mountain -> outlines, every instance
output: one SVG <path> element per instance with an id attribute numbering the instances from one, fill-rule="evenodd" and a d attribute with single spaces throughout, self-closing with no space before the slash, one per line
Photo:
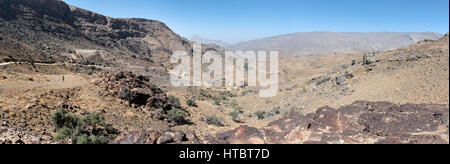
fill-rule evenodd
<path id="1" fill-rule="evenodd" d="M 69 5 L 62 1 L 58 0 L 0 0 L 0 45 L 3 51 L 0 51 L 0 61 L 29 61 L 45 63 L 66 62 L 81 64 L 90 64 L 112 66 L 125 66 L 129 65 L 152 66 L 168 65 L 168 58 L 173 51 L 181 50 L 188 51 L 191 49 L 190 41 L 177 35 L 162 22 L 151 20 L 134 18 L 118 19 L 105 16 Z"/>
<path id="2" fill-rule="evenodd" d="M 202 37 L 198 35 L 195 35 L 191 37 L 191 41 L 199 43 L 214 45 L 216 45 L 221 47 L 225 47 L 229 45 L 228 43 L 218 40 L 213 40 Z"/>
<path id="3" fill-rule="evenodd" d="M 339 54 L 358 53 L 370 51 L 380 51 L 389 49 L 404 48 L 426 39 L 436 40 L 443 36 L 440 34 L 428 32 L 422 33 L 400 33 L 386 32 L 364 33 L 352 33 L 330 32 L 305 32 L 303 33 L 296 33 L 254 40 L 240 43 L 228 46 L 227 49 L 238 50 L 263 50 L 267 51 L 276 50 L 280 51 L 281 55 L 288 56 L 317 56 L 335 54 Z"/>

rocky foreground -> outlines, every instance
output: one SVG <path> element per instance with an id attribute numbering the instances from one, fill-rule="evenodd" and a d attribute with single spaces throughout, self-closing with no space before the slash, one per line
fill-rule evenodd
<path id="1" fill-rule="evenodd" d="M 242 126 L 234 130 L 207 137 L 203 141 L 199 141 L 195 134 L 178 132 L 135 132 L 121 135 L 110 143 L 117 144 L 134 144 L 190 143 L 221 144 L 449 144 L 449 105 L 414 105 L 410 104 L 402 105 L 398 105 L 386 102 L 370 102 L 360 101 L 348 106 L 343 107 L 337 110 L 329 107 L 321 107 L 317 112 L 304 116 L 294 112 L 291 113 L 282 119 L 272 122 L 264 128 L 259 129 L 246 126 Z"/>
<path id="2" fill-rule="evenodd" d="M 402 105 L 398 105 L 386 102 L 370 102 L 360 101 L 337 110 L 329 107 L 321 107 L 316 113 L 312 113 L 305 116 L 295 112 L 292 112 L 282 119 L 272 122 L 264 128 L 260 129 L 246 126 L 242 126 L 234 130 L 218 134 L 215 136 L 208 136 L 201 140 L 194 133 L 190 132 L 164 131 L 166 132 L 154 131 L 140 131 L 120 134 L 116 139 L 110 141 L 110 144 L 449 144 L 449 105 L 416 105 L 410 104 Z M 30 144 L 41 143 L 38 137 L 33 137 L 5 127 L 0 127 L 0 144 Z"/>

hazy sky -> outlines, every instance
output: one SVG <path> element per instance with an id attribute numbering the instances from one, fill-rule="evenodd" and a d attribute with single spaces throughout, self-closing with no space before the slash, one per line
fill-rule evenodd
<path id="1" fill-rule="evenodd" d="M 427 31 L 445 33 L 449 31 L 449 0 L 125 0 L 63 0 L 72 5 L 94 11 L 107 16 L 124 18 L 129 17 L 135 17 L 151 19 L 162 21 L 178 34 L 188 38 L 195 34 L 211 39 L 220 40 L 231 43 L 265 37 L 296 32 L 324 31 L 347 32 L 423 32 Z"/>

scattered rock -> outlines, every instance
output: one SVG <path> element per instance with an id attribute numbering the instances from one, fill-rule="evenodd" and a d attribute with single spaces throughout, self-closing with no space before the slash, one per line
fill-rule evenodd
<path id="1" fill-rule="evenodd" d="M 339 75 L 341 76 L 337 76 L 336 79 L 336 84 L 338 85 L 342 85 L 346 84 L 347 80 L 348 80 L 345 75 Z"/>
<path id="2" fill-rule="evenodd" d="M 183 132 L 168 131 L 164 132 L 154 131 L 137 131 L 139 132 L 134 132 L 124 133 L 120 135 L 115 139 L 111 141 L 110 140 L 110 144 L 197 144 L 201 143 L 200 141 L 194 133 L 190 132 L 185 133 Z"/>
<path id="3" fill-rule="evenodd" d="M 363 61 L 364 65 L 370 65 L 370 64 L 378 62 L 376 55 L 378 55 L 374 52 L 372 52 L 364 54 L 364 56 Z"/>
<path id="4" fill-rule="evenodd" d="M 8 126 L 8 122 L 6 121 L 2 121 L 1 126 L 5 127 Z"/>
<path id="5" fill-rule="evenodd" d="M 407 61 L 412 61 L 420 59 L 425 57 L 425 55 L 419 54 L 414 54 L 416 55 L 411 55 L 406 58 Z"/>
<path id="6" fill-rule="evenodd" d="M 110 144 L 156 144 L 156 141 L 161 137 L 161 133 L 156 131 L 137 131 L 139 132 L 134 132 L 124 133 L 115 138 L 114 140 L 110 141 Z"/>
<path id="7" fill-rule="evenodd" d="M 153 116 L 154 118 L 160 120 L 164 120 L 166 118 L 166 114 L 167 114 L 165 110 L 161 109 L 157 109 L 159 110 L 156 110 L 155 114 Z"/>
<path id="8" fill-rule="evenodd" d="M 166 144 L 173 143 L 174 141 L 173 137 L 169 134 L 166 133 L 160 137 L 157 141 L 156 143 L 159 144 Z"/>
<path id="9" fill-rule="evenodd" d="M 17 129 L 4 127 L 0 127 L 0 144 L 65 144 L 60 142 L 55 142 L 48 140 L 44 141 L 42 138 L 35 136 L 34 136 L 27 134 L 23 131 Z"/>

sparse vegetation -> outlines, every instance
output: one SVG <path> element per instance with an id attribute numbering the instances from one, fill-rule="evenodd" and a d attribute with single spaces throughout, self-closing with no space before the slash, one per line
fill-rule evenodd
<path id="1" fill-rule="evenodd" d="M 301 92 L 302 92 L 302 94 L 308 93 L 307 92 L 307 90 L 304 86 Z"/>
<path id="2" fill-rule="evenodd" d="M 197 105 L 195 101 L 196 100 L 190 99 L 189 98 L 186 102 L 187 105 L 191 107 L 197 107 Z"/>
<path id="3" fill-rule="evenodd" d="M 215 105 L 221 105 L 221 100 L 217 97 L 214 96 L 213 99 Z"/>
<path id="4" fill-rule="evenodd" d="M 257 110 L 259 111 L 255 112 L 255 114 L 259 120 L 261 120 L 265 119 L 266 115 L 266 112 L 265 111 Z"/>
<path id="5" fill-rule="evenodd" d="M 239 111 L 239 113 L 242 113 L 242 107 L 240 107 L 236 101 L 234 101 L 230 103 L 230 107 L 234 110 Z"/>
<path id="6" fill-rule="evenodd" d="M 54 122 L 55 128 L 58 132 L 54 139 L 60 140 L 69 139 L 76 144 L 106 144 L 110 140 L 114 138 L 117 134 L 117 130 L 110 125 L 106 125 L 103 129 L 101 124 L 104 119 L 99 113 L 94 113 L 88 114 L 82 117 L 74 116 L 70 114 L 66 109 L 60 109 L 51 116 L 51 118 Z"/>
<path id="7" fill-rule="evenodd" d="M 222 121 L 223 119 L 218 117 L 214 115 L 210 115 L 212 116 L 207 116 L 206 119 L 207 124 L 209 125 L 213 125 L 218 126 L 218 127 L 223 126 Z"/>
<path id="8" fill-rule="evenodd" d="M 185 116 L 186 118 L 186 112 L 181 109 L 177 108 L 174 108 L 168 112 L 168 118 L 171 122 L 176 124 L 179 125 L 184 124 L 186 121 Z"/>
<path id="9" fill-rule="evenodd" d="M 352 65 L 356 65 L 357 64 L 357 60 L 352 60 Z"/>
<path id="10" fill-rule="evenodd" d="M 241 122 L 240 117 L 239 119 L 240 111 L 236 110 L 233 110 L 229 115 L 231 116 L 233 121 L 239 123 Z"/>
<path id="11" fill-rule="evenodd" d="M 173 106 L 177 108 L 181 107 L 180 101 L 177 97 L 170 95 L 168 97 L 167 95 L 168 101 L 168 103 Z"/>

